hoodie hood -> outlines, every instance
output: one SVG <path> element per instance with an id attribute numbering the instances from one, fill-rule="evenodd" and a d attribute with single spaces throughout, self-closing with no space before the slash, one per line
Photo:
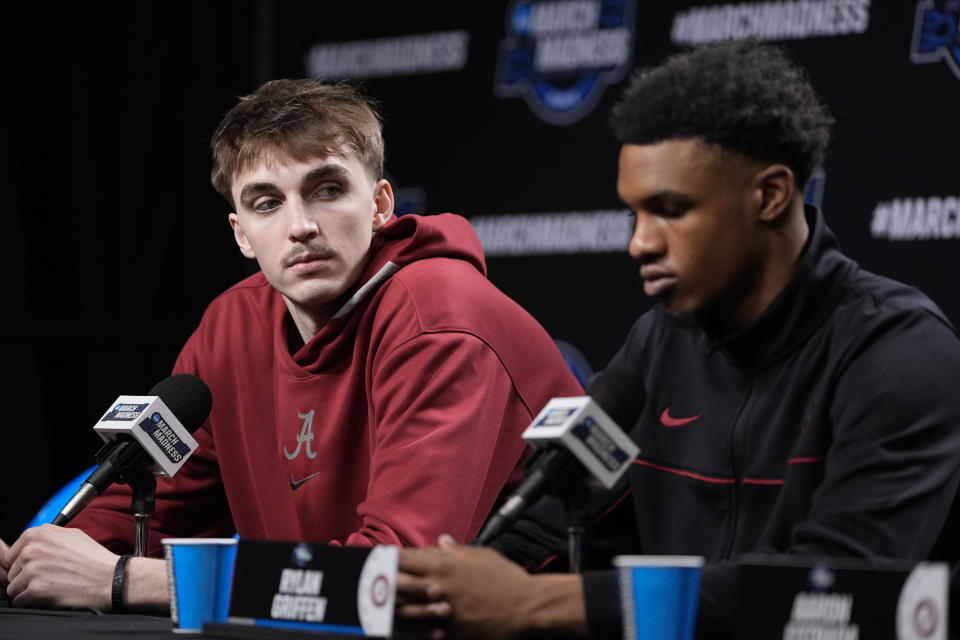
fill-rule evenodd
<path id="1" fill-rule="evenodd" d="M 427 217 L 416 215 L 406 215 L 392 220 L 378 231 L 373 239 L 371 260 L 358 282 L 354 293 L 332 317 L 332 321 L 347 317 L 382 284 L 400 268 L 415 261 L 430 258 L 441 257 L 465 260 L 474 266 L 482 275 L 486 276 L 486 267 L 481 243 L 469 222 L 462 217 L 451 213 L 443 213 Z"/>
<path id="2" fill-rule="evenodd" d="M 443 257 L 467 260 L 486 277 L 486 268 L 482 246 L 475 232 L 467 219 L 453 213 L 444 213 L 430 216 L 406 215 L 394 219 L 382 227 L 375 236 L 371 263 L 361 279 L 363 283 L 380 270 L 386 262 L 392 262 L 400 267 L 417 260 L 435 257 Z"/>
<path id="3" fill-rule="evenodd" d="M 451 212 L 427 216 L 409 214 L 394 219 L 379 229 L 374 237 L 369 263 L 353 289 L 353 294 L 307 344 L 302 346 L 292 357 L 297 366 L 309 369 L 318 359 L 322 350 L 333 348 L 334 343 L 344 347 L 353 329 L 349 328 L 357 310 L 365 305 L 391 276 L 405 266 L 417 261 L 440 257 L 464 260 L 485 277 L 486 267 L 481 243 L 467 219 Z M 280 326 L 278 349 L 287 342 L 287 333 L 293 329 L 288 322 L 286 306 L 280 303 L 275 320 Z"/>
<path id="4" fill-rule="evenodd" d="M 394 219 L 380 229 L 374 237 L 370 263 L 363 273 L 351 298 L 332 316 L 332 321 L 348 316 L 384 282 L 400 268 L 418 260 L 441 257 L 465 260 L 474 266 L 482 275 L 486 276 L 486 267 L 481 243 L 469 222 L 461 216 L 449 212 L 426 217 L 410 214 Z"/>

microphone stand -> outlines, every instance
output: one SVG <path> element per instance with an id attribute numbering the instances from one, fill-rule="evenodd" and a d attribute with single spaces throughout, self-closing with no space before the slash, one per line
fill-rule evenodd
<path id="1" fill-rule="evenodd" d="M 138 557 L 147 556 L 149 528 L 149 520 L 154 510 L 156 490 L 156 477 L 149 471 L 145 469 L 129 482 L 132 490 L 131 511 L 135 520 L 134 555 Z"/>
<path id="2" fill-rule="evenodd" d="M 564 495 L 567 527 L 567 544 L 569 572 L 575 574 L 581 573 L 583 569 L 584 547 L 584 534 L 589 516 L 590 490 L 588 486 L 575 476 L 571 478 L 568 475 L 568 482 L 560 481 L 559 495 Z"/>

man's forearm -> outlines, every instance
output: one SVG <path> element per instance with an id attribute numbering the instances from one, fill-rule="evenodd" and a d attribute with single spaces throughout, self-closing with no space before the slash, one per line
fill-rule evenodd
<path id="1" fill-rule="evenodd" d="M 567 574 L 546 574 L 533 576 L 536 588 L 530 592 L 526 616 L 533 631 L 586 637 L 588 632 L 582 580 L 580 576 Z"/>
<path id="2" fill-rule="evenodd" d="M 166 563 L 163 559 L 134 557 L 128 562 L 124 593 L 124 603 L 127 608 L 134 611 L 168 612 L 170 603 L 167 576 Z"/>

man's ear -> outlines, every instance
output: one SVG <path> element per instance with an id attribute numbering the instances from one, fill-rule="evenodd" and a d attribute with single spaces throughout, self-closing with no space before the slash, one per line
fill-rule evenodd
<path id="1" fill-rule="evenodd" d="M 374 233 L 378 230 L 392 218 L 394 207 L 394 196 L 391 184 L 385 179 L 381 179 L 376 184 L 374 188 L 373 211 L 373 219 L 372 226 Z"/>
<path id="2" fill-rule="evenodd" d="M 256 255 L 240 225 L 238 214 L 232 211 L 228 216 L 229 222 L 233 230 L 235 240 L 239 247 L 242 253 L 245 257 L 255 259 Z"/>
<path id="3" fill-rule="evenodd" d="M 759 218 L 766 222 L 771 222 L 777 219 L 790 205 L 796 193 L 796 184 L 794 174 L 790 168 L 782 164 L 773 164 L 764 168 L 756 174 L 755 178 L 758 196 Z"/>

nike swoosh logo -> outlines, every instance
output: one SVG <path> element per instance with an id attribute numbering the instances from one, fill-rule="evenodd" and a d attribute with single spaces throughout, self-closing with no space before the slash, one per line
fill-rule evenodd
<path id="1" fill-rule="evenodd" d="M 660 419 L 662 424 L 668 427 L 680 427 L 691 423 L 697 420 L 702 416 L 702 412 L 694 416 L 682 418 L 675 418 L 669 414 L 671 407 L 668 407 L 661 412 Z"/>
<path id="2" fill-rule="evenodd" d="M 291 473 L 290 477 L 290 485 L 292 490 L 296 490 L 305 483 L 312 478 L 318 475 L 321 472 L 317 472 L 306 477 L 296 481 L 295 482 Z"/>

